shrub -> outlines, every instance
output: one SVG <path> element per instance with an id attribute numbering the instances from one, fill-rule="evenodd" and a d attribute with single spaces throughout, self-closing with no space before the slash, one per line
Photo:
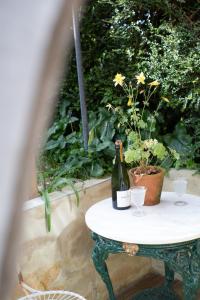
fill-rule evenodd
<path id="1" fill-rule="evenodd" d="M 171 100 L 168 104 L 160 108 L 156 130 L 161 140 L 170 146 L 172 142 L 171 136 L 177 136 L 180 128 L 184 124 L 184 135 L 191 138 L 186 138 L 184 144 L 179 146 L 187 149 L 188 153 L 192 153 L 190 159 L 183 150 L 182 166 L 193 167 L 199 163 L 199 151 L 192 148 L 198 136 L 197 132 L 198 122 L 192 125 L 191 120 L 199 118 L 200 69 L 199 14 L 199 5 L 197 1 L 177 0 L 166 1 L 156 0 L 133 1 L 125 0 L 96 0 L 88 3 L 84 13 L 81 29 L 82 50 L 86 97 L 90 118 L 90 142 L 88 154 L 84 153 L 81 133 L 79 99 L 77 80 L 75 57 L 72 52 L 67 79 L 63 80 L 56 114 L 54 122 L 49 131 L 45 154 L 46 159 L 56 168 L 61 166 L 62 172 L 74 176 L 80 176 L 101 175 L 109 170 L 110 161 L 113 154 L 111 142 L 117 136 L 125 140 L 123 128 L 118 129 L 115 125 L 118 120 L 112 120 L 112 133 L 109 138 L 102 136 L 94 124 L 104 124 L 103 114 L 108 118 L 103 108 L 109 102 L 116 106 L 126 105 L 126 100 L 120 91 L 113 91 L 112 79 L 117 72 L 125 73 L 128 78 L 133 74 L 142 71 L 153 80 L 157 79 L 162 82 L 162 94 L 157 93 L 154 97 L 152 103 L 144 112 L 148 115 L 154 110 L 161 96 Z M 94 131 L 97 136 L 91 141 Z M 93 162 L 97 162 L 96 167 Z"/>

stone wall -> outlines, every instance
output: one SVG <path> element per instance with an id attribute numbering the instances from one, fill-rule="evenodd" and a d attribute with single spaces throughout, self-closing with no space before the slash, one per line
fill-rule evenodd
<path id="1" fill-rule="evenodd" d="M 38 289 L 44 290 L 62 289 L 74 291 L 82 295 L 88 300 L 103 300 L 107 299 L 107 292 L 103 283 L 94 268 L 91 258 L 91 254 L 93 243 L 90 237 L 90 232 L 86 226 L 84 220 L 84 215 L 88 208 L 96 202 L 110 196 L 111 191 L 110 186 L 110 178 L 103 180 L 91 180 L 85 183 L 80 195 L 80 204 L 77 208 L 75 195 L 69 191 L 57 192 L 51 194 L 52 206 L 52 229 L 50 233 L 46 233 L 44 218 L 44 208 L 43 204 L 39 198 L 27 202 L 25 207 L 23 228 L 24 233 L 21 251 L 21 257 L 20 266 L 25 282 L 32 287 Z M 151 270 L 151 260 L 146 258 L 138 257 L 130 257 L 124 254 L 119 254 L 108 257 L 108 265 L 115 292 L 117 293 L 121 290 L 124 290 L 135 281 Z"/>

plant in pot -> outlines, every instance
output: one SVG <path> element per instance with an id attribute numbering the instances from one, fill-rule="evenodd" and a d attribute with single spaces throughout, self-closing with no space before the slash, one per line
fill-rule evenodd
<path id="1" fill-rule="evenodd" d="M 127 85 L 125 78 L 122 74 L 117 74 L 114 79 L 115 86 L 119 86 L 124 90 L 127 97 L 127 109 L 123 109 L 123 107 L 115 107 L 110 104 L 107 105 L 108 109 L 111 109 L 113 112 L 118 114 L 119 122 L 118 126 L 125 127 L 126 131 L 128 145 L 125 154 L 125 162 L 131 166 L 130 173 L 133 185 L 145 186 L 147 190 L 145 198 L 145 205 L 154 205 L 159 203 L 161 194 L 164 176 L 164 171 L 163 166 L 167 160 L 176 161 L 179 159 L 179 154 L 173 149 L 166 146 L 156 138 L 156 126 L 157 118 L 159 115 L 159 110 L 164 102 L 170 102 L 166 97 L 162 97 L 153 112 L 149 110 L 150 100 L 160 85 L 160 83 L 156 80 L 152 81 L 148 83 L 142 71 L 140 74 L 135 76 L 136 81 L 135 85 L 130 81 Z M 151 103 L 155 106 L 155 102 Z"/>

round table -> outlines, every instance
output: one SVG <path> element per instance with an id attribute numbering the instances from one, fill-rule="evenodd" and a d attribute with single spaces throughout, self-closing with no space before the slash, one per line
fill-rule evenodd
<path id="1" fill-rule="evenodd" d="M 105 261 L 110 253 L 127 253 L 131 255 L 146 256 L 156 258 L 164 261 L 165 265 L 165 275 L 166 279 L 163 287 L 146 291 L 134 297 L 134 299 L 155 299 L 164 300 L 179 299 L 173 291 L 172 286 L 175 271 L 183 277 L 184 295 L 184 300 L 195 300 L 200 283 L 200 197 L 189 194 L 183 195 L 184 199 L 188 204 L 184 206 L 178 206 L 174 205 L 175 201 L 179 200 L 177 195 L 172 192 L 163 192 L 161 196 L 161 200 L 160 204 L 153 206 L 143 206 L 144 216 L 138 217 L 133 215 L 133 207 L 127 210 L 121 211 L 113 209 L 111 198 L 101 201 L 90 207 L 85 216 L 86 224 L 92 232 L 92 236 L 95 242 L 92 256 L 94 264 L 97 270 L 105 283 L 108 290 L 110 300 L 116 300 L 113 289 Z"/>

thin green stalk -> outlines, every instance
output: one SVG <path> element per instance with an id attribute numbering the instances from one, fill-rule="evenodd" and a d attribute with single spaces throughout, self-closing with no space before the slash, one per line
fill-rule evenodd
<path id="1" fill-rule="evenodd" d="M 153 121 L 153 119 L 152 119 L 150 124 L 149 135 L 149 140 L 151 137 L 151 132 Z M 153 117 L 155 118 L 156 115 L 160 107 L 161 103 L 159 103 L 156 110 L 155 111 Z"/>
<path id="2" fill-rule="evenodd" d="M 145 106 L 146 102 L 145 104 L 146 100 L 146 94 L 144 89 L 144 104 L 142 110 L 141 119 L 143 119 L 144 110 L 146 105 Z"/>
<path id="3" fill-rule="evenodd" d="M 133 108 L 133 112 L 135 119 L 136 120 L 138 117 L 138 115 L 135 109 L 136 107 L 136 105 L 135 105 L 138 95 L 138 88 L 137 86 L 136 93 L 136 94 L 134 98 L 133 99 L 134 106 Z M 141 134 L 140 129 L 137 125 L 137 121 L 135 121 L 134 122 L 135 129 L 138 134 L 140 141 L 140 143 L 142 139 L 141 138 Z"/>
<path id="4" fill-rule="evenodd" d="M 142 112 L 142 116 L 141 116 L 143 120 L 143 116 L 144 110 L 147 105 L 148 104 L 151 97 L 155 91 L 157 87 L 156 86 L 150 94 L 151 88 L 150 86 L 148 90 L 148 94 L 147 97 L 144 89 L 144 97 L 145 99 L 143 108 Z"/>
<path id="5" fill-rule="evenodd" d="M 46 228 L 49 233 L 51 230 L 51 206 L 49 196 L 47 189 L 44 189 L 42 192 L 42 197 L 45 203 L 45 216 Z"/>
<path id="6" fill-rule="evenodd" d="M 122 88 L 124 89 L 125 93 L 129 95 L 129 89 L 126 83 L 123 83 Z"/>

